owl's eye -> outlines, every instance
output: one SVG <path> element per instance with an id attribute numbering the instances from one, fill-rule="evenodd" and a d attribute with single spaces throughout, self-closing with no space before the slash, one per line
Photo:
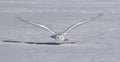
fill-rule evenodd
<path id="1" fill-rule="evenodd" d="M 56 37 L 59 38 L 59 37 L 60 36 Z"/>

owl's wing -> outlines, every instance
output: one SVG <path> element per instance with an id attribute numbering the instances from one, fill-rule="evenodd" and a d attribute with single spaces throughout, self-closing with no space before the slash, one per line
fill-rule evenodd
<path id="1" fill-rule="evenodd" d="M 55 32 L 49 28 L 43 25 L 34 23 L 28 20 L 25 20 L 20 17 L 17 17 L 18 20 L 19 18 L 19 20 L 27 23 L 37 27 L 42 28 L 46 30 L 47 30 L 53 34 L 55 34 Z"/>
<path id="2" fill-rule="evenodd" d="M 103 15 L 104 14 L 100 14 L 95 17 L 93 17 L 86 19 L 85 19 L 79 22 L 74 24 L 68 28 L 68 29 L 63 32 L 64 36 L 65 35 L 70 31 L 76 27 L 83 24 L 96 19 Z"/>

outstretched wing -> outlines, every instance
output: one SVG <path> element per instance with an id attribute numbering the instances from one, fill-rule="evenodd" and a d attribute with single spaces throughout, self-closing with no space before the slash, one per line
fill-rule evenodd
<path id="1" fill-rule="evenodd" d="M 17 17 L 19 20 L 30 24 L 37 27 L 42 28 L 46 30 L 47 30 L 53 34 L 55 34 L 55 32 L 49 28 L 43 25 L 37 24 L 32 22 L 28 20 L 25 20 L 20 17 Z"/>
<path id="2" fill-rule="evenodd" d="M 63 32 L 64 36 L 65 35 L 70 31 L 76 27 L 80 25 L 88 22 L 98 18 L 104 14 L 100 14 L 95 17 L 93 17 L 86 19 L 85 19 L 79 22 L 74 24 L 68 28 L 68 29 Z"/>

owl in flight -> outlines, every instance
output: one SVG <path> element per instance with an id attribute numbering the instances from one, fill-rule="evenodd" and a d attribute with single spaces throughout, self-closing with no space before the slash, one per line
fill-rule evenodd
<path id="1" fill-rule="evenodd" d="M 44 29 L 48 31 L 53 35 L 51 36 L 50 37 L 58 41 L 65 41 L 69 40 L 65 37 L 67 33 L 74 29 L 75 28 L 83 24 L 96 19 L 103 15 L 104 14 L 100 14 L 94 17 L 89 17 L 91 18 L 81 20 L 81 21 L 74 24 L 67 28 L 64 32 L 58 33 L 55 32 L 51 29 L 43 25 L 31 22 L 32 21 L 22 19 L 21 17 L 17 17 L 18 20 L 19 18 L 19 20 L 27 23 L 37 27 L 40 28 Z"/>

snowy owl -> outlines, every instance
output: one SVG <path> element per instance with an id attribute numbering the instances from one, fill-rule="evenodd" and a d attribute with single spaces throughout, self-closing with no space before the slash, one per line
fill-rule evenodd
<path id="1" fill-rule="evenodd" d="M 103 15 L 101 14 L 100 14 L 95 17 L 91 17 L 87 19 L 84 19 L 81 21 L 72 25 L 65 30 L 65 31 L 61 33 L 57 33 L 55 32 L 51 29 L 43 25 L 34 23 L 28 20 L 25 20 L 20 17 L 17 17 L 19 20 L 30 24 L 37 27 L 42 28 L 50 32 L 51 33 L 52 33 L 51 39 L 52 38 L 58 41 L 67 41 L 68 40 L 65 36 L 66 34 L 76 27 L 87 22 L 91 21 L 100 17 L 101 16 Z"/>

